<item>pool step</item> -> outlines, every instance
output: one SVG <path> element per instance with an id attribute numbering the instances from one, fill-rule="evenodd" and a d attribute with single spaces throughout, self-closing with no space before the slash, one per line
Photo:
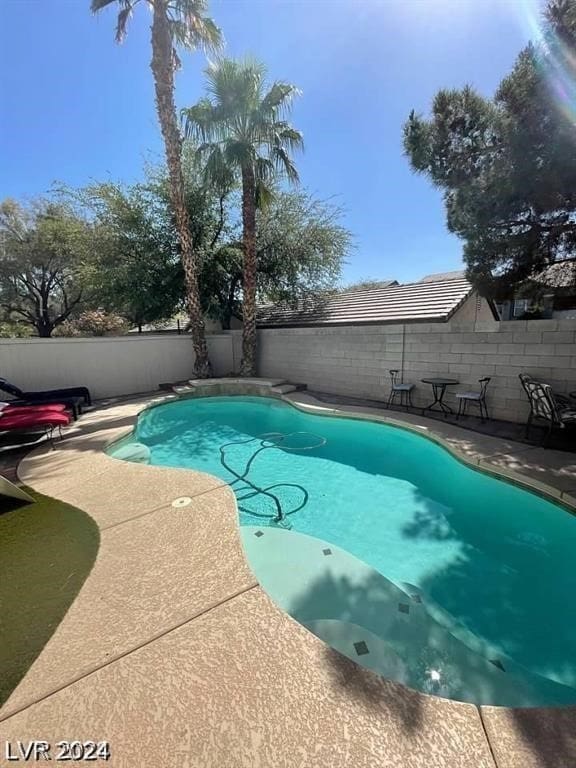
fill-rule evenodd
<path id="1" fill-rule="evenodd" d="M 188 380 L 188 385 L 192 387 L 197 386 L 221 386 L 226 384 L 235 385 L 252 385 L 272 387 L 286 383 L 286 379 L 276 378 L 238 377 L 232 377 L 215 378 L 199 379 L 194 379 Z"/>
<path id="2" fill-rule="evenodd" d="M 273 387 L 272 386 L 271 391 L 278 394 L 286 394 L 297 391 L 297 386 L 293 384 L 287 382 Z"/>
<path id="3" fill-rule="evenodd" d="M 292 383 L 284 379 L 246 378 L 227 377 L 218 379 L 189 380 L 187 384 L 173 387 L 173 392 L 182 397 L 190 397 L 206 395 L 217 395 L 238 394 L 249 395 L 253 394 L 264 395 L 269 394 L 282 395 L 306 389 L 306 384 L 298 383 Z"/>
<path id="4" fill-rule="evenodd" d="M 242 513 L 240 534 L 250 567 L 260 585 L 277 605 L 327 644 L 356 663 L 381 675 L 423 692 L 478 705 L 520 707 L 576 705 L 576 689 L 569 684 L 557 682 L 525 667 L 498 651 L 496 656 L 480 653 L 454 634 L 430 612 L 427 597 L 411 584 L 403 583 L 403 589 L 366 563 L 330 541 L 261 521 L 249 524 Z"/>

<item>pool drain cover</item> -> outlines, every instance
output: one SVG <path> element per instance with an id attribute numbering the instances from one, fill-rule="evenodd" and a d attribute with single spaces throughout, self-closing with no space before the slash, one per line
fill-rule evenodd
<path id="1" fill-rule="evenodd" d="M 183 496 L 173 500 L 171 506 L 174 508 L 179 508 L 187 506 L 191 503 L 192 499 L 191 497 Z"/>

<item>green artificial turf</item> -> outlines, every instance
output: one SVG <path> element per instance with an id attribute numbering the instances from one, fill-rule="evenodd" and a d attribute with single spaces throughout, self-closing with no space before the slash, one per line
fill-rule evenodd
<path id="1" fill-rule="evenodd" d="M 36 501 L 32 504 L 0 496 L 0 705 L 5 702 L 50 638 L 80 590 L 94 563 L 99 545 L 99 530 L 92 518 L 80 510 L 25 488 Z"/>

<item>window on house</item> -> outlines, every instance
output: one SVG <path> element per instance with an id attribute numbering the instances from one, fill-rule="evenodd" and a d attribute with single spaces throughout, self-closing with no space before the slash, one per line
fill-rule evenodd
<path id="1" fill-rule="evenodd" d="M 513 317 L 519 317 L 529 311 L 530 305 L 530 299 L 515 299 L 513 306 Z"/>

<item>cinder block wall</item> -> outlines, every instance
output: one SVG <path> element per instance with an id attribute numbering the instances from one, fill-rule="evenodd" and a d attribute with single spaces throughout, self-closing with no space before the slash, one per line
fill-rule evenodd
<path id="1" fill-rule="evenodd" d="M 499 322 L 469 320 L 466 312 L 448 323 L 438 323 L 322 328 L 264 329 L 259 331 L 259 376 L 282 377 L 307 384 L 310 389 L 331 393 L 385 400 L 389 392 L 389 368 L 401 369 L 405 381 L 415 383 L 414 402 L 422 407 L 431 401 L 431 387 L 420 382 L 423 377 L 446 376 L 460 380 L 460 386 L 448 388 L 446 402 L 454 406 L 454 392 L 478 388 L 478 378 L 491 375 L 487 401 L 492 417 L 513 421 L 525 421 L 529 408 L 517 374 L 524 372 L 549 383 L 559 392 L 576 391 L 576 320 L 544 320 Z"/>

